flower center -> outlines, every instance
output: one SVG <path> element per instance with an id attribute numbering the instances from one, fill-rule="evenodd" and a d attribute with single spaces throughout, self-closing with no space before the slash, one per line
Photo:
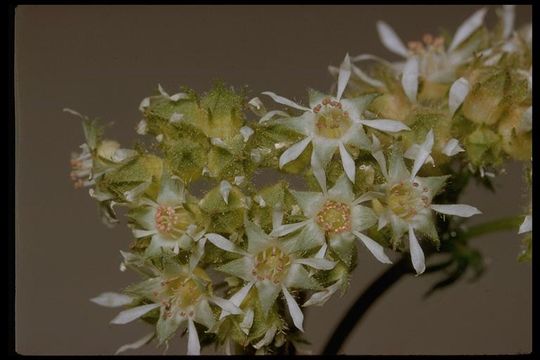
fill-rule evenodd
<path id="1" fill-rule="evenodd" d="M 397 216 L 405 220 L 410 219 L 416 215 L 420 211 L 424 208 L 429 207 L 430 203 L 428 195 L 427 196 L 428 190 L 426 187 L 421 188 L 419 182 L 401 182 L 394 185 L 388 190 L 387 197 L 387 204 L 391 211 Z"/>
<path id="2" fill-rule="evenodd" d="M 313 110 L 316 115 L 316 119 L 315 123 L 318 134 L 326 138 L 335 139 L 341 138 L 350 127 L 351 125 L 351 121 L 348 112 L 342 110 L 342 103 L 327 98 L 322 101 L 322 103 L 317 105 Z"/>
<path id="3" fill-rule="evenodd" d="M 424 34 L 421 41 L 411 41 L 407 44 L 409 49 L 413 54 L 422 55 L 428 52 L 444 52 L 444 38 L 439 36 L 440 37 L 435 37 L 430 34 Z"/>
<path id="4" fill-rule="evenodd" d="M 316 221 L 325 232 L 330 233 L 339 233 L 351 230 L 351 210 L 349 205 L 331 200 L 326 202 L 320 211 L 316 214 Z"/>
<path id="5" fill-rule="evenodd" d="M 252 271 L 252 275 L 256 277 L 259 280 L 269 280 L 276 284 L 278 284 L 284 277 L 291 263 L 290 258 L 283 251 L 276 247 L 270 247 L 256 255 L 255 264 Z"/>
<path id="6" fill-rule="evenodd" d="M 428 77 L 439 72 L 443 71 L 451 66 L 448 62 L 448 57 L 444 47 L 444 39 L 441 37 L 434 37 L 430 34 L 425 34 L 423 37 L 423 42 L 417 41 L 412 41 L 407 44 L 410 52 L 415 55 L 418 55 L 420 60 L 419 67 L 419 71 L 424 77 Z"/>
<path id="7" fill-rule="evenodd" d="M 204 295 L 202 290 L 192 278 L 183 276 L 179 276 L 162 281 L 161 285 L 163 286 L 162 294 L 165 298 L 164 302 L 166 311 L 165 317 L 171 316 L 171 311 L 180 310 L 180 315 L 184 316 L 188 315 L 192 316 L 194 306 L 198 304 L 200 300 Z"/>
<path id="8" fill-rule="evenodd" d="M 186 229 L 191 222 L 191 218 L 189 214 L 186 210 L 181 207 L 175 208 L 171 206 L 160 205 L 157 209 L 155 217 L 156 229 L 163 235 L 170 237 L 176 237 L 184 233 Z"/>

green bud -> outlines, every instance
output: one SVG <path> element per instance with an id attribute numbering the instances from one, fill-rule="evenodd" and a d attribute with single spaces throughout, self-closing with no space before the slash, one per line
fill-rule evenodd
<path id="1" fill-rule="evenodd" d="M 522 107 L 514 107 L 508 111 L 507 115 L 503 117 L 498 126 L 498 132 L 502 140 L 502 147 L 506 153 L 515 159 L 524 161 L 529 159 L 532 155 L 532 131 L 523 131 L 521 125 L 526 108 Z"/>
<path id="2" fill-rule="evenodd" d="M 200 206 L 204 218 L 208 228 L 208 232 L 215 232 L 231 234 L 244 225 L 244 216 L 246 205 L 246 199 L 240 190 L 236 187 L 232 186 L 228 195 L 227 202 L 224 200 L 224 196 L 220 190 L 219 185 L 213 189 L 209 191 L 201 201 Z"/>
<path id="3" fill-rule="evenodd" d="M 463 103 L 462 110 L 465 116 L 470 120 L 476 123 L 491 125 L 496 123 L 499 119 L 504 109 L 502 102 L 505 95 L 505 87 L 508 81 L 508 73 L 505 71 L 499 71 L 480 81 L 475 84 Z"/>
<path id="4" fill-rule="evenodd" d="M 480 127 L 465 138 L 465 146 L 469 159 L 473 165 L 497 164 L 502 161 L 502 157 L 500 156 L 501 150 L 501 137 L 493 131 L 487 128 Z"/>
<path id="5" fill-rule="evenodd" d="M 405 96 L 386 93 L 374 99 L 369 106 L 368 109 L 382 118 L 398 120 L 404 121 L 406 117 L 410 110 L 410 106 Z"/>

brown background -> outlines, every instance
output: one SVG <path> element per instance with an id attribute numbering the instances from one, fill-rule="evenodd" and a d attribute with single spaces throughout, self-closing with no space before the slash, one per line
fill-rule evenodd
<path id="1" fill-rule="evenodd" d="M 130 240 L 129 230 L 124 226 L 108 229 L 100 223 L 95 203 L 85 190 L 73 190 L 69 178 L 69 155 L 83 140 L 80 122 L 60 110 L 65 106 L 115 123 L 107 134 L 129 147 L 135 137 L 134 127 L 140 118 L 137 108 L 141 99 L 155 91 L 158 82 L 171 92 L 182 84 L 204 91 L 218 78 L 236 86 L 249 84 L 253 95 L 266 90 L 304 100 L 306 87 L 327 90 L 332 80 L 326 69 L 329 64 L 338 64 L 345 54 L 372 53 L 395 59 L 380 43 L 376 34 L 375 21 L 384 18 L 407 41 L 444 27 L 452 31 L 478 7 L 472 6 L 83 6 L 21 6 L 16 9 L 16 77 L 17 143 L 16 350 L 23 354 L 111 354 L 119 345 L 135 340 L 150 331 L 144 324 L 136 323 L 125 326 L 107 325 L 117 311 L 92 304 L 88 299 L 103 291 L 118 290 L 136 278 L 132 273 L 119 273 L 120 249 L 125 249 Z M 421 296 L 440 274 L 406 278 L 389 291 L 370 311 L 345 344 L 343 351 L 350 354 L 491 354 L 531 352 L 532 304 L 531 265 L 516 262 L 521 237 L 511 232 L 475 240 L 489 261 L 488 272 L 476 284 L 464 281 L 425 300 Z M 332 299 L 325 307 L 308 309 L 305 327 L 314 353 L 318 353 L 345 310 L 362 290 L 387 267 L 363 252 L 346 297 Z M 465 196 L 466 201 L 485 211 L 473 221 L 481 221 L 519 213 L 527 200 L 522 188 L 520 166 L 508 165 L 508 174 L 497 179 L 500 190 L 496 195 L 472 186 Z M 518 6 L 517 24 L 531 21 L 531 7 Z M 168 354 L 185 354 L 185 343 L 184 339 L 172 342 Z M 161 354 L 162 350 L 151 346 L 130 354 Z M 492 7 L 488 16 L 490 25 L 496 20 Z"/>

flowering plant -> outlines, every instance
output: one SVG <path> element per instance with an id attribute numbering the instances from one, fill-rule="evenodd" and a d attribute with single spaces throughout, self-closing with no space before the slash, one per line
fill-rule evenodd
<path id="1" fill-rule="evenodd" d="M 202 345 L 215 344 L 229 354 L 293 353 L 303 342 L 303 307 L 321 306 L 338 291 L 345 293 L 359 256 L 372 256 L 382 263 L 392 264 L 393 253 L 406 253 L 417 276 L 426 271 L 426 257 L 437 249 L 450 257 L 437 269 L 448 269 L 458 264 L 450 279 L 457 280 L 469 266 L 479 274 L 482 269 L 482 258 L 467 242 L 471 235 L 463 219 L 482 213 L 478 208 L 457 201 L 470 178 L 489 186 L 507 158 L 529 163 L 526 175 L 531 178 L 532 83 L 531 26 L 514 30 L 514 6 L 503 6 L 498 13 L 500 22 L 491 32 L 483 25 L 486 9 L 479 9 L 459 27 L 452 37 L 425 35 L 422 42 L 410 42 L 407 47 L 387 23 L 378 22 L 377 27 L 383 46 L 404 58 L 404 62 L 390 62 L 374 55 L 345 56 L 341 66 L 328 68 L 337 78 L 332 95 L 309 89 L 306 106 L 266 90 L 260 97 L 247 100 L 246 91 L 237 91 L 220 83 L 203 96 L 185 87 L 171 96 L 162 88 L 142 101 L 139 108 L 144 118 L 136 125 L 136 132 L 155 141 L 150 145 L 140 144 L 129 150 L 103 137 L 103 127 L 96 121 L 66 108 L 82 119 L 86 141 L 72 157 L 72 177 L 76 187 L 90 187 L 90 196 L 98 201 L 105 224 L 119 223 L 114 207 L 124 205 L 134 240 L 128 251 L 122 251 L 121 270 L 133 269 L 142 276 L 141 282 L 127 286 L 121 293 L 105 292 L 91 301 L 107 307 L 127 307 L 110 322 L 123 325 L 139 318 L 152 326 L 153 331 L 136 342 L 119 347 L 118 352 L 134 349 L 153 341 L 165 345 L 177 332 L 188 332 L 188 354 L 199 354 Z M 294 190 L 285 179 L 259 188 L 253 178 L 264 169 L 303 176 L 308 191 Z M 530 206 L 518 232 L 527 234 L 522 260 L 531 257 L 532 210 Z M 207 186 L 207 190 L 200 198 L 192 194 L 195 186 Z"/>

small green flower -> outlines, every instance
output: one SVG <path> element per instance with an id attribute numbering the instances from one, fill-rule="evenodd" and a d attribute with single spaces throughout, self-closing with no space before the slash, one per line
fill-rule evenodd
<path id="1" fill-rule="evenodd" d="M 477 209 L 469 205 L 455 204 L 449 205 L 433 204 L 432 199 L 442 188 L 448 176 L 430 177 L 419 177 L 417 174 L 430 155 L 434 140 L 433 134 L 431 130 L 427 135 L 424 143 L 420 145 L 411 171 L 409 171 L 399 150 L 395 147 L 390 158 L 388 170 L 384 156 L 380 150 L 373 155 L 378 162 L 387 182 L 379 185 L 380 195 L 374 199 L 375 206 L 378 217 L 378 229 L 383 229 L 387 224 L 391 224 L 394 239 L 398 241 L 407 232 L 409 236 L 409 246 L 412 262 L 418 275 L 425 271 L 424 255 L 414 232 L 419 231 L 438 242 L 438 235 L 433 222 L 432 211 L 443 214 L 467 217 L 482 213 Z"/>
<path id="2" fill-rule="evenodd" d="M 276 236 L 283 236 L 299 230 L 297 246 L 306 248 L 321 247 L 324 255 L 327 245 L 346 263 L 350 265 L 354 238 L 358 239 L 380 262 L 391 263 L 390 259 L 385 255 L 382 246 L 362 232 L 375 224 L 377 219 L 372 210 L 360 204 L 371 199 L 371 193 L 366 193 L 356 199 L 352 189 L 352 185 L 346 176 L 341 176 L 330 190 L 321 193 L 317 192 L 309 192 L 291 191 L 298 203 L 304 215 L 308 219 L 298 223 L 281 225 L 270 234 Z"/>
<path id="3" fill-rule="evenodd" d="M 258 225 L 246 219 L 245 224 L 247 239 L 247 250 L 240 249 L 233 244 L 226 246 L 221 246 L 222 249 L 239 254 L 241 257 L 217 268 L 218 270 L 240 278 L 246 283 L 238 293 L 246 295 L 253 285 L 257 290 L 263 313 L 267 314 L 281 292 L 284 296 L 295 326 L 303 332 L 303 314 L 294 297 L 290 294 L 289 288 L 319 290 L 320 286 L 310 275 L 304 265 L 320 270 L 330 270 L 335 266 L 335 262 L 319 257 L 304 258 L 300 254 L 310 248 L 298 248 L 297 242 L 294 238 L 285 240 L 279 237 L 266 234 Z M 273 217 L 273 230 L 277 229 L 281 226 L 283 215 L 282 211 L 276 210 Z M 242 301 L 243 297 L 239 296 L 238 301 Z"/>

